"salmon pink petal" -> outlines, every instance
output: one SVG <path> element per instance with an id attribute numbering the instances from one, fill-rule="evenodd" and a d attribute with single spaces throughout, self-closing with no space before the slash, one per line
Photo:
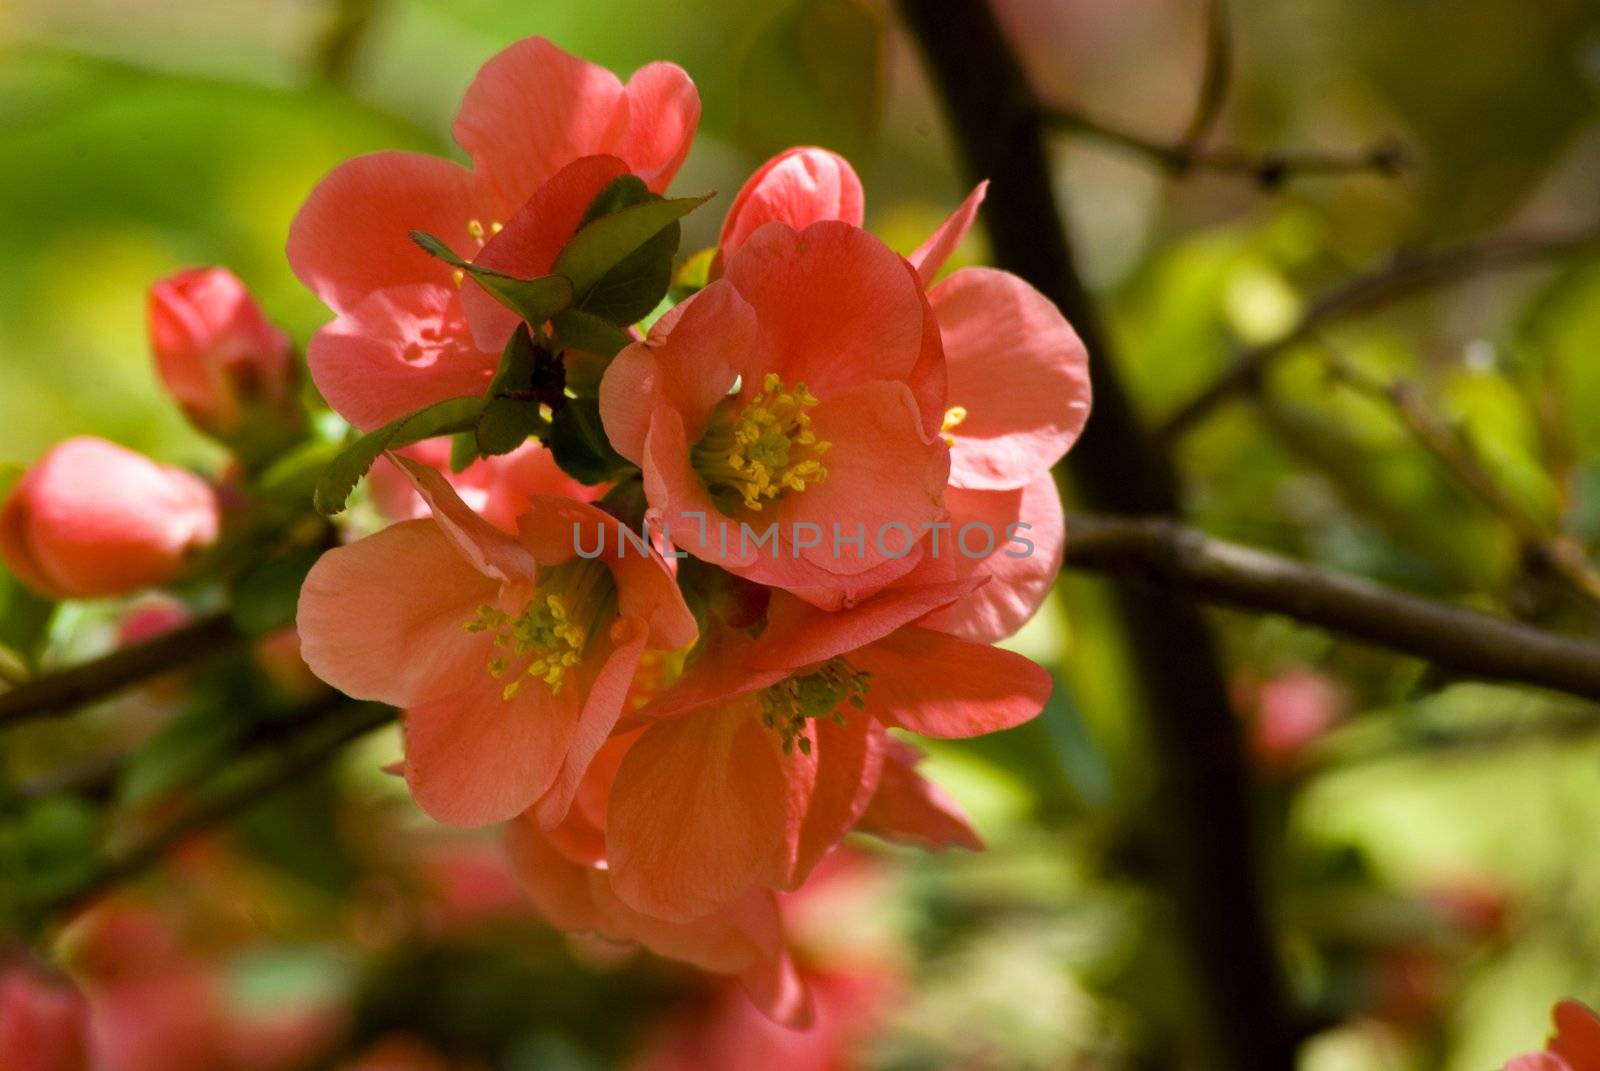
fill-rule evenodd
<path id="1" fill-rule="evenodd" d="M 979 183 L 955 211 L 907 258 L 925 287 L 931 285 L 945 263 L 958 246 L 974 222 L 979 208 L 986 196 L 988 180 Z"/>
<path id="2" fill-rule="evenodd" d="M 776 371 L 787 385 L 802 381 L 820 398 L 872 380 L 907 380 L 923 355 L 924 307 L 918 282 L 903 260 L 876 237 L 845 222 L 823 221 L 798 231 L 782 223 L 770 223 L 753 233 L 726 264 L 726 278 L 755 310 L 763 342 L 739 367 L 747 392 L 760 391 L 763 375 Z"/>
<path id="3" fill-rule="evenodd" d="M 767 616 L 768 623 L 757 644 L 743 657 L 745 664 L 756 669 L 772 668 L 793 669 L 817 663 L 862 648 L 970 593 L 982 581 L 977 578 L 960 578 L 935 583 L 893 586 L 847 609 L 829 613 L 782 591 L 773 593 Z"/>
<path id="4" fill-rule="evenodd" d="M 595 932 L 601 927 L 602 915 L 591 892 L 590 868 L 568 860 L 541 831 L 532 816 L 524 815 L 511 820 L 505 827 L 504 843 L 513 868 L 539 914 L 554 926 L 569 932 Z"/>
<path id="5" fill-rule="evenodd" d="M 1053 476 L 1044 470 L 1022 489 L 1003 491 L 946 489 L 946 502 L 951 512 L 951 558 L 959 576 L 976 575 L 988 580 L 969 597 L 953 603 L 929 624 L 976 642 L 991 642 L 1010 636 L 1032 617 L 1049 593 L 1060 570 L 1064 549 L 1064 514 Z"/>
<path id="6" fill-rule="evenodd" d="M 406 705 L 453 690 L 450 675 L 463 663 L 483 664 L 489 656 L 488 639 L 464 631 L 480 605 L 494 603 L 499 585 L 473 567 L 430 519 L 399 523 L 349 545 L 326 552 L 312 568 L 302 587 L 296 624 L 304 660 L 319 677 L 353 697 Z"/>
<path id="7" fill-rule="evenodd" d="M 811 761 L 798 753 L 783 755 L 777 733 L 764 728 L 752 702 L 745 701 L 714 711 L 662 721 L 651 726 L 629 752 L 619 770 L 609 809 L 607 845 L 614 889 L 623 901 L 640 912 L 671 921 L 687 921 L 724 907 L 756 884 L 779 888 L 787 882 L 792 866 L 794 841 L 815 769 Z"/>
<path id="8" fill-rule="evenodd" d="M 567 53 L 543 37 L 518 40 L 485 62 L 468 88 L 453 127 L 454 137 L 473 159 L 476 168 L 507 206 L 521 205 L 565 164 L 579 157 L 606 151 L 622 139 L 628 123 L 622 83 L 608 70 Z"/>
<path id="9" fill-rule="evenodd" d="M 859 829 L 884 838 L 934 851 L 953 845 L 979 852 L 985 846 L 959 805 L 942 789 L 916 772 L 915 767 L 920 757 L 917 750 L 899 741 L 891 740 L 885 753 L 876 793 L 861 818 Z"/>
<path id="10" fill-rule="evenodd" d="M 1091 397 L 1086 350 L 1074 331 L 1049 300 L 1014 275 L 982 267 L 956 272 L 929 293 L 941 329 L 948 368 L 948 400 L 953 412 L 946 425 L 954 436 L 951 482 L 960 487 L 983 489 L 1017 488 L 1056 462 L 1074 443 L 1089 416 Z"/>
<path id="11" fill-rule="evenodd" d="M 800 553 L 805 561 L 828 572 L 844 575 L 863 572 L 901 554 L 945 516 L 942 499 L 949 471 L 949 453 L 942 443 L 924 438 L 918 406 L 904 383 L 872 382 L 827 398 L 812 411 L 812 427 L 818 439 L 832 444 L 824 458 L 827 478 L 783 499 L 777 513 L 783 534 L 793 533 L 796 523 L 818 523 L 826 538 Z M 846 537 L 866 533 L 861 547 L 840 541 L 836 547 L 832 534 L 835 523 Z"/>
<path id="12" fill-rule="evenodd" d="M 1503 1065 L 1501 1071 L 1576 1071 L 1575 1067 L 1559 1057 L 1547 1052 L 1539 1052 L 1518 1057 Z"/>
<path id="13" fill-rule="evenodd" d="M 649 340 L 624 347 L 607 369 L 600 388 L 600 410 L 607 433 L 619 454 L 643 466 L 644 448 L 653 413 L 662 406 L 676 410 L 688 436 L 699 439 L 715 407 L 725 398 L 737 375 L 737 369 L 756 344 L 757 325 L 754 311 L 730 283 L 718 281 L 674 309 L 652 330 Z"/>
<path id="14" fill-rule="evenodd" d="M 880 725 L 864 714 L 846 708 L 847 724 L 841 725 L 828 718 L 818 718 L 808 727 L 817 769 L 815 783 L 800 833 L 798 853 L 788 887 L 799 888 L 819 861 L 831 851 L 853 827 L 872 800 L 878 784 L 888 737 Z"/>
<path id="15" fill-rule="evenodd" d="M 636 70 L 625 86 L 628 118 L 628 129 L 619 142 L 609 150 L 627 161 L 630 171 L 642 178 L 653 193 L 663 193 L 687 157 L 701 113 L 701 103 L 694 83 L 683 69 L 672 63 L 653 62 Z"/>
<path id="16" fill-rule="evenodd" d="M 499 363 L 498 354 L 478 350 L 471 341 L 454 288 L 422 283 L 367 294 L 353 309 L 319 330 L 310 342 L 306 356 L 314 383 L 336 412 L 365 432 L 441 400 L 484 395 Z"/>
<path id="17" fill-rule="evenodd" d="M 412 481 L 414 487 L 429 507 L 434 520 L 462 556 L 484 575 L 504 581 L 519 581 L 532 579 L 536 566 L 534 556 L 514 537 L 489 523 L 467 505 L 439 470 L 395 455 L 390 455 Z"/>
<path id="18" fill-rule="evenodd" d="M 614 622 L 604 642 L 608 649 L 593 657 L 599 664 L 585 691 L 581 713 L 553 785 L 536 803 L 535 812 L 542 827 L 550 830 L 565 819 L 591 762 L 609 737 L 623 711 L 628 690 L 637 672 L 649 632 L 644 622 L 636 618 L 622 617 Z"/>
<path id="19" fill-rule="evenodd" d="M 747 541 L 742 539 L 739 522 L 722 514 L 714 504 L 704 482 L 692 468 L 683 423 L 676 411 L 664 407 L 654 416 L 646 441 L 641 467 L 647 500 L 652 504 L 646 515 L 654 532 L 659 532 L 677 547 L 721 567 L 758 579 L 752 570 L 758 561 L 766 568 L 771 552 L 757 547 L 754 542 L 760 535 L 758 524 Z"/>
<path id="20" fill-rule="evenodd" d="M 625 163 L 613 155 L 592 155 L 571 162 L 542 184 L 487 242 L 472 263 L 521 278 L 534 278 L 548 274 L 557 255 L 576 233 L 591 202 L 608 183 L 627 172 Z M 462 304 L 476 344 L 482 349 L 499 352 L 522 319 L 472 280 L 462 286 Z"/>
<path id="21" fill-rule="evenodd" d="M 864 193 L 859 179 L 849 162 L 836 153 L 817 147 L 796 147 L 774 156 L 761 166 L 742 187 L 731 206 L 721 232 L 718 253 L 726 260 L 759 228 L 776 220 L 798 230 L 822 220 L 838 220 L 859 228 L 864 220 Z"/>
<path id="22" fill-rule="evenodd" d="M 815 1015 L 815 1007 L 809 987 L 799 971 L 787 947 L 782 947 L 775 956 L 764 958 L 751 968 L 741 973 L 740 982 L 751 1003 L 771 1022 L 792 1031 L 802 1031 L 812 1027 Z M 748 1056 L 748 1050 L 736 1050 Z"/>
<path id="23" fill-rule="evenodd" d="M 1052 690 L 1051 674 L 1019 654 L 911 625 L 848 657 L 853 668 L 872 674 L 866 699 L 867 711 L 887 724 L 936 738 L 964 738 L 1009 728 L 1033 718 L 1041 711 Z"/>
<path id="24" fill-rule="evenodd" d="M 291 224 L 287 247 L 288 260 L 297 277 L 335 311 L 347 314 L 374 291 L 417 284 L 452 285 L 452 268 L 416 246 L 408 234 L 414 229 L 434 234 L 461 256 L 471 258 L 479 248 L 468 228 L 474 218 L 486 225 L 497 216 L 495 199 L 472 172 L 445 159 L 414 153 L 388 151 L 357 157 L 332 170 L 313 190 Z"/>
<path id="25" fill-rule="evenodd" d="M 581 690 L 570 686 L 553 695 L 545 685 L 531 680 L 509 699 L 502 698 L 507 679 L 490 675 L 486 651 L 484 660 L 457 673 L 457 690 L 412 706 L 403 715 L 406 779 L 415 801 L 432 819 L 451 825 L 477 827 L 504 821 L 525 811 L 550 787 L 573 740 L 581 714 Z"/>

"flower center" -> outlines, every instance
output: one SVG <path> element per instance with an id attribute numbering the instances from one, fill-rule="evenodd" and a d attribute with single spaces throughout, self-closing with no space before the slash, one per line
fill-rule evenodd
<path id="1" fill-rule="evenodd" d="M 468 632 L 492 632 L 495 652 L 487 664 L 490 675 L 497 679 L 511 677 L 502 690 L 504 700 L 516 697 L 526 677 L 542 681 L 554 695 L 560 692 L 568 670 L 580 662 L 602 616 L 614 600 L 615 583 L 607 566 L 595 560 L 579 560 L 541 570 L 532 595 L 520 615 L 514 616 L 494 606 L 484 604 L 464 626 Z"/>
<path id="2" fill-rule="evenodd" d="M 774 372 L 764 376 L 762 390 L 734 414 L 734 398 L 723 401 L 713 413 L 709 427 L 691 451 L 691 462 L 724 512 L 739 501 L 750 510 L 761 510 L 765 501 L 779 499 L 787 491 L 799 492 L 826 479 L 828 472 L 819 460 L 832 444 L 816 439 L 807 410 L 819 403 L 802 381 L 788 389 Z"/>
<path id="3" fill-rule="evenodd" d="M 853 670 L 843 658 L 834 657 L 810 673 L 790 677 L 761 691 L 757 697 L 763 725 L 779 733 L 785 754 L 790 753 L 797 743 L 802 754 L 811 754 L 811 740 L 805 735 L 807 719 L 830 717 L 838 724 L 845 725 L 845 715 L 839 708 L 843 703 L 858 710 L 863 708 L 870 681 L 870 674 Z"/>
<path id="4" fill-rule="evenodd" d="M 955 446 L 954 430 L 967 419 L 968 411 L 964 406 L 956 405 L 948 408 L 944 416 L 941 432 L 941 436 L 948 446 Z"/>

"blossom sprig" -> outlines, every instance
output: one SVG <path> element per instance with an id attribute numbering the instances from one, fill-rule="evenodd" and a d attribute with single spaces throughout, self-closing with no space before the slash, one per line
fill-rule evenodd
<path id="1" fill-rule="evenodd" d="M 258 369 L 283 369 L 284 339 L 259 317 L 184 317 L 163 290 L 158 326 L 190 362 L 163 365 L 186 413 L 237 452 L 245 500 L 295 504 L 270 530 L 281 541 L 305 524 L 313 535 L 295 620 L 307 666 L 346 694 L 400 707 L 404 757 L 398 769 L 422 810 L 447 825 L 507 824 L 508 845 L 534 901 L 556 926 L 632 942 L 736 978 L 773 1021 L 800 1026 L 812 1007 L 775 906 L 856 832 L 937 848 L 982 846 L 961 810 L 915 770 L 917 752 L 894 733 L 956 739 L 1009 728 L 1038 715 L 1053 689 L 1046 670 L 999 646 L 1040 608 L 1061 563 L 1065 524 L 1051 469 L 1080 434 L 1091 406 L 1085 347 L 1051 302 L 1013 275 L 977 267 L 939 276 L 982 204 L 981 184 L 917 250 L 903 256 L 864 228 L 864 187 L 842 156 L 798 147 L 761 166 L 731 202 L 716 249 L 681 258 L 679 221 L 709 199 L 666 192 L 689 150 L 701 108 L 690 76 L 670 64 L 649 64 L 624 82 L 539 38 L 491 58 L 469 87 L 454 129 L 473 166 L 410 153 L 378 152 L 340 165 L 310 193 L 287 237 L 290 267 L 335 313 L 306 349 L 311 380 L 354 433 L 341 443 L 317 436 L 281 390 L 250 390 L 235 346 L 206 346 L 191 324 L 230 323 Z M 187 541 L 165 527 L 126 551 L 117 545 L 145 529 L 93 513 L 39 474 L 6 510 L 0 546 L 40 587 L 88 597 L 178 580 L 196 543 L 230 542 L 202 523 Z M 90 559 L 124 563 L 111 582 L 61 583 L 85 538 Z M 355 519 L 345 506 L 368 472 L 374 510 Z M 79 519 L 55 537 L 58 502 Z"/>

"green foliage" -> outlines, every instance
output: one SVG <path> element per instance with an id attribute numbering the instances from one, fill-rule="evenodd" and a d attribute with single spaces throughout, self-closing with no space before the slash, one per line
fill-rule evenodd
<path id="1" fill-rule="evenodd" d="M 635 201 L 644 185 L 626 175 L 603 190 L 589 212 L 618 202 L 624 206 L 590 218 L 556 257 L 551 272 L 569 278 L 580 307 L 604 318 L 628 322 L 649 312 L 666 291 L 671 279 L 671 256 L 678 243 L 677 221 L 710 199 L 710 194 L 698 197 L 667 199 L 648 197 Z"/>
<path id="2" fill-rule="evenodd" d="M 319 512 L 330 515 L 340 512 L 360 479 L 384 451 L 401 447 L 429 438 L 468 430 L 474 426 L 484 408 L 484 401 L 478 398 L 464 397 L 445 400 L 396 420 L 361 437 L 343 451 L 326 469 L 315 487 L 315 505 Z"/>
<path id="3" fill-rule="evenodd" d="M 557 463 L 564 472 L 581 482 L 592 485 L 620 479 L 632 470 L 632 464 L 615 452 L 605 434 L 599 414 L 598 400 L 590 398 L 570 399 L 556 415 L 549 434 L 548 443 Z"/>
<path id="4" fill-rule="evenodd" d="M 770 22 L 740 62 L 738 126 L 741 136 L 763 153 L 772 153 L 793 145 L 822 144 L 853 155 L 866 149 L 879 123 L 883 93 L 883 27 L 879 16 L 858 0 L 802 0 Z"/>
<path id="5" fill-rule="evenodd" d="M 542 323 L 557 312 L 571 304 L 573 293 L 572 285 L 558 274 L 526 279 L 474 264 L 459 257 L 439 238 L 426 232 L 412 231 L 411 238 L 423 250 L 468 274 L 499 302 L 530 323 Z"/>

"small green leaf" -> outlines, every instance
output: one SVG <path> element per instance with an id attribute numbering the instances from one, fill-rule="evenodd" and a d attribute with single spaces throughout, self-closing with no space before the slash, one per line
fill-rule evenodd
<path id="1" fill-rule="evenodd" d="M 627 331 L 600 317 L 580 309 L 568 309 L 552 320 L 557 341 L 565 349 L 576 349 L 609 359 L 633 341 Z M 571 356 L 569 351 L 567 358 L 570 380 Z"/>
<path id="2" fill-rule="evenodd" d="M 329 516 L 340 512 L 360 479 L 384 451 L 442 435 L 465 431 L 473 428 L 485 404 L 483 398 L 461 397 L 442 401 L 389 423 L 363 436 L 340 453 L 324 472 L 316 487 L 314 502 L 319 512 Z"/>
<path id="3" fill-rule="evenodd" d="M 630 206 L 600 217 L 584 225 L 558 255 L 551 271 L 570 280 L 575 294 L 585 294 L 611 272 L 679 219 L 708 200 L 712 194 L 699 197 L 652 200 Z"/>
<path id="4" fill-rule="evenodd" d="M 617 480 L 632 470 L 633 466 L 613 449 L 606 435 L 600 418 L 598 400 L 591 398 L 573 398 L 556 414 L 547 438 L 547 442 L 559 467 L 569 475 L 583 483 L 592 485 Z"/>
<path id="5" fill-rule="evenodd" d="M 710 247 L 698 251 L 687 258 L 677 270 L 673 277 L 669 290 L 669 295 L 675 303 L 684 300 L 709 284 L 711 268 L 718 251 L 715 247 Z"/>
<path id="6" fill-rule="evenodd" d="M 341 442 L 331 439 L 316 438 L 305 442 L 275 459 L 256 479 L 255 488 L 263 497 L 299 508 L 312 499 L 321 474 L 340 452 Z"/>
<path id="7" fill-rule="evenodd" d="M 524 443 L 530 436 L 540 433 L 547 425 L 540 413 L 538 403 L 530 400 L 503 397 L 491 399 L 478 420 L 475 435 L 476 451 L 484 457 L 509 453 Z"/>
<path id="8" fill-rule="evenodd" d="M 472 276 L 490 295 L 530 323 L 540 324 L 572 303 L 575 286 L 561 274 L 552 274 L 530 279 L 519 278 L 496 270 L 476 265 L 459 257 L 439 238 L 424 231 L 411 231 L 410 235 L 413 241 L 427 252 Z"/>
<path id="9" fill-rule="evenodd" d="M 38 656 L 44 644 L 57 603 L 35 593 L 15 578 L 0 570 L 0 642 L 23 657 L 26 664 L 31 665 Z"/>

